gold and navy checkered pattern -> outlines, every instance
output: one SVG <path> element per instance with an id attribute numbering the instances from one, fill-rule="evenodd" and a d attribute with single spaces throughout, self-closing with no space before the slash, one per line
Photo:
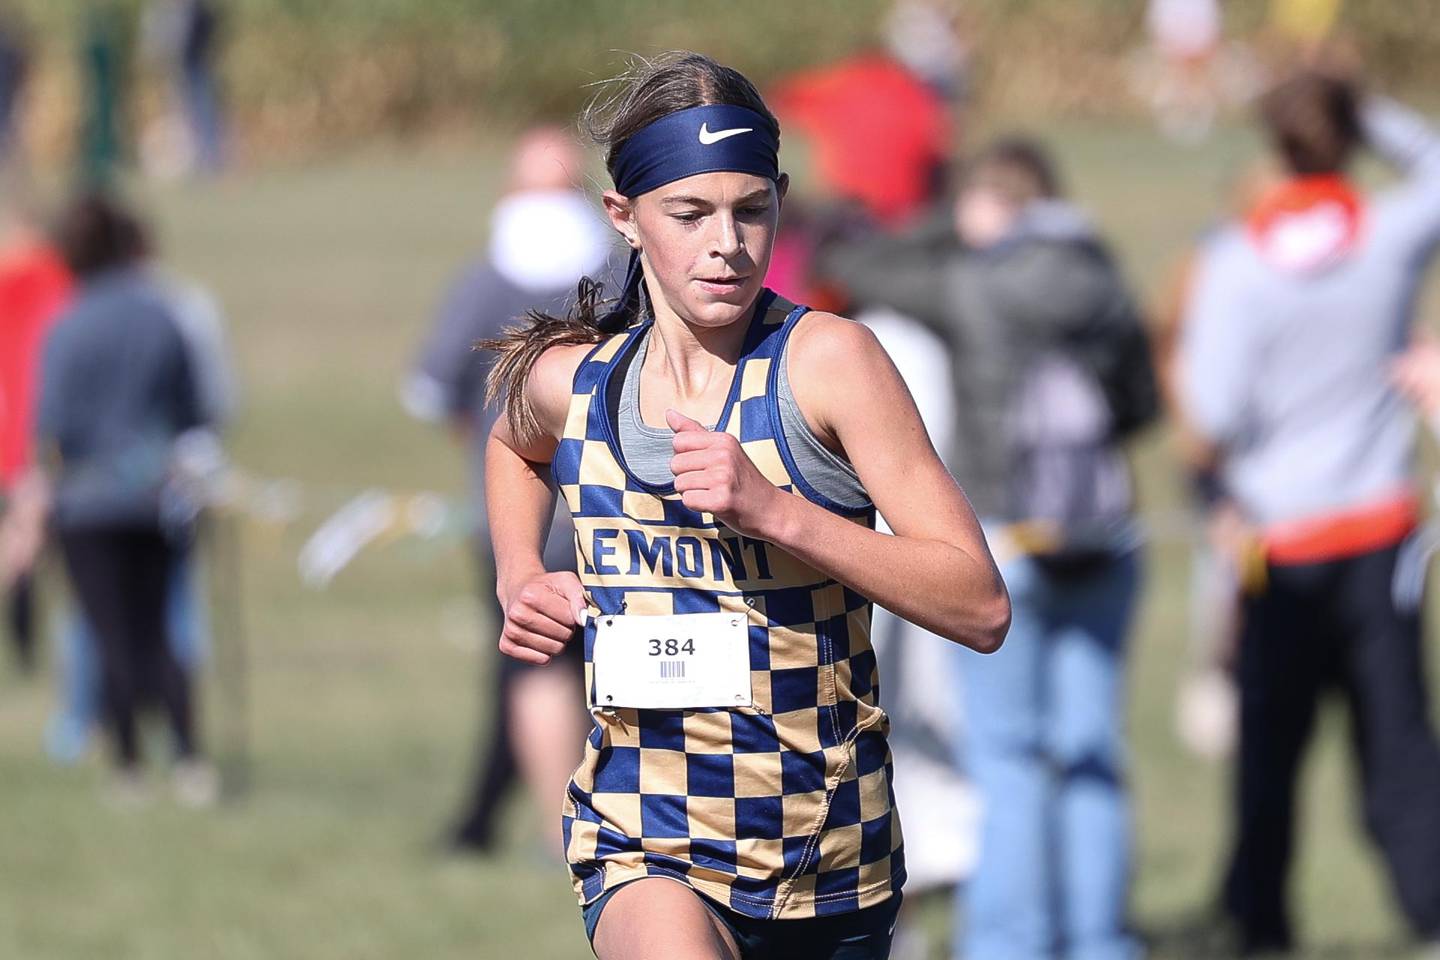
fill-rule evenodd
<path id="1" fill-rule="evenodd" d="M 742 914 L 759 918 L 800 918 L 854 911 L 884 901 L 900 888 L 904 875 L 900 827 L 894 809 L 887 718 L 879 707 L 876 662 L 869 640 L 870 604 L 865 598 L 769 543 L 744 537 L 707 515 L 688 510 L 671 486 L 651 486 L 629 472 L 618 447 L 614 418 L 623 368 L 649 327 L 648 321 L 602 342 L 578 369 L 566 428 L 553 462 L 553 473 L 575 519 L 579 573 L 594 606 L 603 614 L 654 615 L 731 611 L 748 617 L 753 707 L 740 709 L 600 710 L 564 803 L 564 839 L 577 893 L 583 904 L 629 879 L 669 876 Z M 874 524 L 874 507 L 846 511 L 810 487 L 800 476 L 784 440 L 775 388 L 781 347 L 804 311 L 766 291 L 757 308 L 719 425 L 738 439 L 754 464 L 774 484 L 863 524 Z M 595 620 L 584 635 L 587 686 L 592 692 Z"/>

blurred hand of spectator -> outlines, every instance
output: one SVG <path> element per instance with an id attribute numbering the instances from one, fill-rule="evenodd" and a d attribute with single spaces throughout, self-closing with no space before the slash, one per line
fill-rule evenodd
<path id="1" fill-rule="evenodd" d="M 12 489 L 8 505 L 0 519 L 0 591 L 8 590 L 16 578 L 33 568 L 44 542 L 46 519 L 49 507 L 49 491 L 43 476 L 39 471 L 32 471 L 18 481 Z"/>
<path id="2" fill-rule="evenodd" d="M 1433 336 L 1420 336 L 1411 347 L 1396 360 L 1392 367 L 1392 377 L 1395 385 L 1419 410 L 1425 417 L 1433 417 L 1440 413 L 1440 344 Z"/>
<path id="3" fill-rule="evenodd" d="M 1206 534 L 1212 549 L 1232 565 L 1232 569 L 1243 578 L 1253 567 L 1256 559 L 1260 533 L 1257 527 L 1247 520 L 1237 505 L 1230 501 L 1219 501 L 1211 511 L 1206 522 Z"/>

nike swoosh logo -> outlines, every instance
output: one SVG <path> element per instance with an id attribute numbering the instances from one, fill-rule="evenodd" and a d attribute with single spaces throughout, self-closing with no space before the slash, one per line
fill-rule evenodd
<path id="1" fill-rule="evenodd" d="M 753 128 L 732 128 L 711 133 L 708 129 L 708 123 L 703 123 L 698 134 L 699 143 L 706 145 L 710 145 L 732 136 L 749 132 L 753 132 Z"/>

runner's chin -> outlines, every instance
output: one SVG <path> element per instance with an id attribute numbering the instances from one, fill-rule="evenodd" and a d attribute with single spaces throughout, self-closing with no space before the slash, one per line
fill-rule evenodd
<path id="1" fill-rule="evenodd" d="M 706 326 L 724 326 L 743 318 L 758 292 L 750 279 L 733 283 L 721 283 L 699 280 L 692 281 L 692 315 L 695 321 Z"/>

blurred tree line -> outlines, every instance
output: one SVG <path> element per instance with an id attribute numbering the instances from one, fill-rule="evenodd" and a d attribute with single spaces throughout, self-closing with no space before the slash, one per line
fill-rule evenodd
<path id="1" fill-rule="evenodd" d="M 627 54 L 692 46 L 745 70 L 759 82 L 873 46 L 889 0 L 735 0 L 710 8 L 663 0 L 230 0 L 225 5 L 224 84 L 245 153 L 264 155 L 318 151 L 380 135 L 401 136 L 513 126 L 539 119 L 568 119 L 587 98 L 587 86 L 619 71 Z M 979 113 L 1036 119 L 1059 115 L 1110 116 L 1136 111 L 1125 73 L 1127 56 L 1144 42 L 1144 0 L 953 0 L 974 48 L 973 82 Z M 61 151 L 73 133 L 80 24 L 87 12 L 108 2 L 137 18 L 146 0 L 2 0 L 26 22 L 34 51 L 28 137 L 41 151 Z M 1339 22 L 1379 86 L 1421 98 L 1440 83 L 1440 0 L 1344 0 Z M 1227 0 L 1226 33 L 1263 41 L 1268 4 L 1260 0 Z M 159 86 L 137 62 L 132 111 L 142 116 L 154 109 Z"/>

